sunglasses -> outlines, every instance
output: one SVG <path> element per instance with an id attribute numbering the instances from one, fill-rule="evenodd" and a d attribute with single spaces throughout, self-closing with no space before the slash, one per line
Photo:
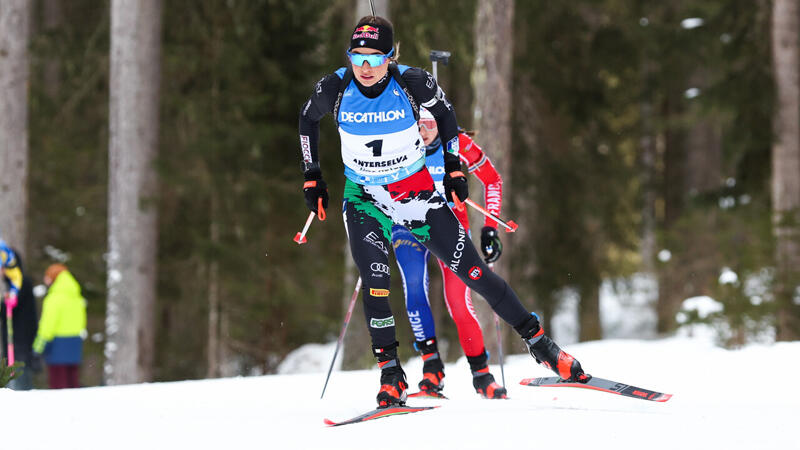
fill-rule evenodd
<path id="1" fill-rule="evenodd" d="M 362 66 L 365 61 L 372 67 L 377 67 L 385 63 L 387 59 L 393 55 L 394 50 L 393 49 L 387 54 L 362 54 L 356 53 L 346 52 L 352 64 L 358 66 Z"/>
<path id="2" fill-rule="evenodd" d="M 436 121 L 433 119 L 423 119 L 418 122 L 419 127 L 424 129 L 430 132 L 431 131 L 437 131 L 438 127 Z"/>

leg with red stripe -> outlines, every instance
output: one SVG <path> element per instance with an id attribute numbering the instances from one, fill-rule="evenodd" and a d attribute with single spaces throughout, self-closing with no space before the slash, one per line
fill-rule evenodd
<path id="1" fill-rule="evenodd" d="M 388 346 L 382 347 L 373 347 L 373 352 L 378 361 L 378 365 L 381 370 L 381 375 L 380 380 L 381 384 L 377 399 L 379 408 L 387 407 L 395 405 L 404 405 L 407 397 L 407 390 L 408 386 L 405 374 L 401 367 L 397 352 L 398 343 L 396 342 Z"/>
<path id="2" fill-rule="evenodd" d="M 496 382 L 488 367 L 488 353 L 484 350 L 480 355 L 467 357 L 473 377 L 473 385 L 477 393 L 484 398 L 491 399 L 503 399 L 507 398 L 507 390 Z"/>
<path id="3" fill-rule="evenodd" d="M 545 334 L 543 329 L 540 325 L 538 316 L 533 312 L 528 321 L 514 329 L 522 336 L 528 348 L 530 353 L 538 363 L 551 370 L 564 380 L 576 382 L 587 382 L 592 376 L 585 374 L 579 361 L 569 354 L 560 349 L 560 347 Z"/>

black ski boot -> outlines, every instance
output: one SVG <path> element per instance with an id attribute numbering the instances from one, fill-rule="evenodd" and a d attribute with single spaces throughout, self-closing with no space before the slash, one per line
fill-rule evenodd
<path id="1" fill-rule="evenodd" d="M 373 348 L 374 353 L 378 359 L 378 365 L 381 370 L 381 375 L 380 379 L 381 385 L 379 392 L 377 396 L 378 407 L 382 408 L 397 405 L 404 405 L 407 397 L 407 390 L 408 386 L 405 374 L 400 365 L 399 359 L 397 356 L 397 341 L 395 343 L 384 348 Z"/>
<path id="2" fill-rule="evenodd" d="M 586 382 L 592 377 L 584 373 L 579 361 L 569 354 L 560 349 L 560 347 L 545 334 L 543 328 L 540 326 L 538 316 L 533 312 L 530 319 L 519 327 L 515 327 L 516 331 L 522 336 L 528 348 L 530 353 L 538 363 L 554 372 L 564 380 L 576 382 Z"/>
<path id="3" fill-rule="evenodd" d="M 423 378 L 418 384 L 420 391 L 432 393 L 440 393 L 444 386 L 443 380 L 444 376 L 444 366 L 439 353 L 436 338 L 434 337 L 424 341 L 419 341 L 415 342 L 414 346 L 420 353 L 423 360 Z"/>
<path id="4" fill-rule="evenodd" d="M 488 367 L 488 355 L 485 350 L 480 355 L 476 356 L 466 356 L 473 376 L 473 386 L 478 394 L 487 399 L 503 399 L 507 398 L 507 390 L 496 382 Z"/>

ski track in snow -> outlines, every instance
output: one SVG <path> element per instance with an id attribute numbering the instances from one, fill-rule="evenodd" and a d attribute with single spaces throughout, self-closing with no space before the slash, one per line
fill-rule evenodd
<path id="1" fill-rule="evenodd" d="M 608 340 L 565 346 L 565 350 L 579 358 L 587 372 L 606 378 L 675 395 L 667 403 L 656 403 L 583 389 L 527 387 L 518 384 L 522 378 L 551 375 L 526 355 L 510 355 L 504 369 L 510 400 L 482 400 L 474 393 L 465 357 L 446 366 L 445 393 L 451 400 L 411 399 L 410 405 L 443 405 L 434 410 L 332 428 L 323 425 L 323 417 L 341 421 L 374 408 L 379 374 L 377 370 L 333 372 L 324 400 L 319 399 L 326 372 L 47 391 L 16 392 L 0 388 L 2 449 L 219 449 L 442 449 L 682 449 L 800 449 L 796 427 L 800 412 L 800 386 L 769 381 L 800 370 L 800 342 L 750 346 L 734 351 L 723 350 L 700 340 L 675 338 L 660 340 Z M 421 375 L 420 358 L 412 358 L 404 366 L 413 390 Z M 319 358 L 329 363 L 333 346 L 320 346 Z M 501 382 L 499 366 L 491 366 L 496 379 Z"/>

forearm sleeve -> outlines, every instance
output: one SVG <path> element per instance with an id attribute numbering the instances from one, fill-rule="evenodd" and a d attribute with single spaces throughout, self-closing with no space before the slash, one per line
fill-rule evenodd
<path id="1" fill-rule="evenodd" d="M 477 176 L 484 187 L 484 197 L 487 210 L 496 216 L 500 216 L 502 204 L 502 179 L 490 160 L 478 144 L 473 141 L 467 134 L 459 133 L 460 154 L 467 164 L 469 172 Z M 497 227 L 497 222 L 487 216 L 485 220 L 484 226 Z"/>
<path id="2" fill-rule="evenodd" d="M 339 85 L 341 80 L 336 74 L 329 74 L 318 81 L 315 87 L 315 91 L 301 109 L 299 120 L 299 133 L 303 172 L 313 169 L 319 169 L 319 122 L 325 114 L 332 112 L 334 103 L 338 94 Z"/>

